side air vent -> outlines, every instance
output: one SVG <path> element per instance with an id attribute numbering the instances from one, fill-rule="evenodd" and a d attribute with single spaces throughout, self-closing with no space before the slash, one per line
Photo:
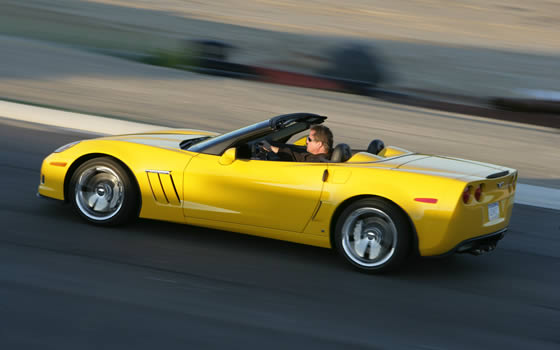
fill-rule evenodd
<path id="1" fill-rule="evenodd" d="M 180 205 L 180 201 L 176 187 L 172 176 L 170 171 L 152 170 L 146 170 L 147 175 L 148 179 L 154 198 L 158 203 L 176 205 Z"/>
<path id="2" fill-rule="evenodd" d="M 505 170 L 507 171 L 504 171 L 492 174 L 487 176 L 487 179 L 492 179 L 501 177 L 505 176 L 509 174 L 509 171 Z"/>

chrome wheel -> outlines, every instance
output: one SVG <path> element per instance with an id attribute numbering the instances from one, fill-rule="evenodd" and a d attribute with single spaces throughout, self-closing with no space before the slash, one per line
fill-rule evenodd
<path id="1" fill-rule="evenodd" d="M 395 224 L 389 215 L 377 208 L 369 207 L 360 207 L 349 213 L 342 225 L 341 233 L 342 247 L 346 256 L 354 263 L 360 267 L 369 268 L 374 268 L 383 265 L 389 261 L 393 256 L 398 243 L 398 232 Z"/>
<path id="2" fill-rule="evenodd" d="M 125 187 L 122 178 L 112 169 L 106 166 L 98 165 L 94 165 L 83 170 L 80 174 L 75 185 L 75 202 L 80 212 L 88 218 L 94 221 L 102 221 L 110 219 L 119 213 L 123 205 L 125 197 Z"/>

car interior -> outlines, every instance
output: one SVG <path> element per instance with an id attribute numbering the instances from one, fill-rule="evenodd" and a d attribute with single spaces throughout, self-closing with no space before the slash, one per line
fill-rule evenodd
<path id="1" fill-rule="evenodd" d="M 236 146 L 236 152 L 237 158 L 242 159 L 268 160 L 275 161 L 290 161 L 290 159 L 285 159 L 282 154 L 277 154 L 273 152 L 267 152 L 262 149 L 261 144 L 265 140 L 274 146 L 279 146 L 288 147 L 297 150 L 306 151 L 305 140 L 307 136 L 300 133 L 304 133 L 312 126 L 306 123 L 296 123 L 285 128 L 274 131 L 250 140 L 245 140 Z M 366 150 L 352 150 L 348 144 L 344 143 L 337 144 L 333 149 L 329 162 L 338 163 L 346 162 L 359 152 L 363 154 L 355 160 L 362 161 L 374 161 L 384 159 L 380 156 L 374 157 L 370 155 L 377 156 L 385 147 L 383 141 L 376 139 L 371 142 Z M 371 156 L 369 157 L 363 153 L 367 153 Z"/>
<path id="2" fill-rule="evenodd" d="M 235 148 L 235 152 L 229 152 L 228 159 L 247 159 L 281 161 L 291 161 L 291 159 L 283 159 L 281 154 L 265 151 L 261 144 L 266 141 L 274 146 L 283 146 L 302 151 L 306 150 L 306 138 L 309 128 L 313 125 L 323 123 L 328 117 L 310 113 L 293 113 L 276 116 L 267 120 L 224 134 L 214 137 L 205 136 L 182 142 L 180 148 L 190 151 L 223 156 L 229 149 Z M 375 139 L 370 142 L 367 149 L 353 149 L 348 145 L 343 143 L 335 145 L 329 162 L 336 163 L 366 163 L 380 161 L 412 152 L 393 146 L 387 147 L 382 140 Z"/>

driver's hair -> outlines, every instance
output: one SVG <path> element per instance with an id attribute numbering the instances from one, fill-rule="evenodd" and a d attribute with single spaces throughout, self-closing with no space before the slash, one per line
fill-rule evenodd
<path id="1" fill-rule="evenodd" d="M 309 129 L 315 131 L 315 138 L 316 140 L 322 142 L 326 147 L 329 154 L 332 150 L 333 144 L 333 135 L 330 129 L 327 127 L 323 125 L 314 125 Z"/>

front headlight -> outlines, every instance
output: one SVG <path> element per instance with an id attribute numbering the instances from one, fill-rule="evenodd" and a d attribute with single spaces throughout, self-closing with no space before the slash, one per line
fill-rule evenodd
<path id="1" fill-rule="evenodd" d="M 80 142 L 81 141 L 77 141 L 70 143 L 60 147 L 55 150 L 54 153 L 59 153 L 64 151 L 72 147 Z"/>

